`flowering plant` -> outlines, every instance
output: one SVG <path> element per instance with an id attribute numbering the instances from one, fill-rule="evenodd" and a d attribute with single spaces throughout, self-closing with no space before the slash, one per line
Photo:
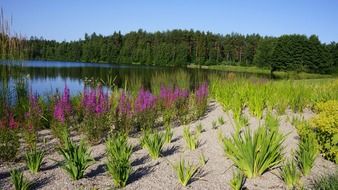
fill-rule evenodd
<path id="1" fill-rule="evenodd" d="M 133 114 L 132 109 L 130 98 L 123 90 L 120 94 L 120 98 L 119 99 L 118 104 L 115 111 L 115 127 L 116 129 L 125 133 L 127 133 L 131 130 L 132 118 Z"/>
<path id="2" fill-rule="evenodd" d="M 84 112 L 83 127 L 83 131 L 86 135 L 89 141 L 94 144 L 100 142 L 106 133 L 107 128 L 109 127 L 106 122 L 107 112 L 109 111 L 109 107 L 108 92 L 104 92 L 102 87 L 99 86 L 98 88 L 85 88 L 83 93 L 82 102 L 82 108 Z"/>
<path id="3" fill-rule="evenodd" d="M 141 88 L 135 100 L 134 105 L 135 124 L 138 129 L 149 129 L 153 124 L 156 117 L 157 119 L 157 98 L 149 91 L 142 88 Z"/>
<path id="4" fill-rule="evenodd" d="M 59 140 L 62 145 L 63 144 L 65 143 L 65 139 L 69 136 L 68 121 L 72 114 L 72 108 L 70 100 L 70 91 L 66 84 L 62 95 L 59 99 L 56 99 L 54 109 L 53 115 L 54 119 L 53 120 L 52 131 L 55 137 L 56 136 Z"/>
<path id="5" fill-rule="evenodd" d="M 8 109 L 4 114 L 2 118 L 0 118 L 0 161 L 9 161 L 14 160 L 16 156 L 19 148 L 20 147 L 19 138 L 17 134 L 18 124 L 15 120 L 14 116 Z"/>

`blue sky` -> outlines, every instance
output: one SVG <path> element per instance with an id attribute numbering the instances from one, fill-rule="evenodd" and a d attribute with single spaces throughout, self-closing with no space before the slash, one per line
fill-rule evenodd
<path id="1" fill-rule="evenodd" d="M 29 36 L 41 36 L 48 39 L 60 40 L 76 40 L 83 37 L 85 33 L 95 32 L 105 35 L 111 34 L 115 31 L 127 32 L 137 30 L 141 28 L 149 32 L 171 29 L 190 29 L 206 31 L 223 34 L 234 32 L 245 34 L 258 33 L 262 35 L 278 36 L 284 34 L 291 34 L 295 33 L 308 35 L 317 34 L 322 42 L 338 41 L 338 0 L 240 0 L 165 0 L 80 0 L 1 0 L 0 5 L 4 10 L 6 15 L 13 18 L 13 29 L 17 32 Z"/>

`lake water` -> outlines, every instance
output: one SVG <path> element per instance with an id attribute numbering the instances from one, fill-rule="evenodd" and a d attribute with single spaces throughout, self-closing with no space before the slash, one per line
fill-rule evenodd
<path id="1" fill-rule="evenodd" d="M 226 76 L 226 72 L 222 71 L 214 71 L 199 69 L 150 66 L 128 65 L 97 64 L 93 63 L 64 62 L 42 61 L 0 61 L 0 68 L 2 88 L 15 89 L 18 85 L 23 84 L 24 88 L 29 89 L 41 95 L 54 93 L 63 90 L 65 83 L 69 87 L 72 95 L 77 94 L 83 91 L 84 85 L 93 81 L 99 82 L 104 85 L 115 79 L 114 83 L 117 87 L 130 89 L 143 87 L 151 90 L 157 88 L 161 85 L 172 84 L 177 84 L 186 88 L 193 89 L 198 84 L 207 80 L 214 75 Z M 251 76 L 252 74 L 241 73 L 242 76 Z"/>

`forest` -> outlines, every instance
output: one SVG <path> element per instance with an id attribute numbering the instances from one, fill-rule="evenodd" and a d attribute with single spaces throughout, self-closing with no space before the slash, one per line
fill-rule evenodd
<path id="1" fill-rule="evenodd" d="M 234 33 L 224 35 L 191 30 L 175 30 L 151 33 L 140 29 L 140 30 L 127 33 L 115 32 L 111 35 L 105 36 L 94 33 L 90 35 L 85 33 L 84 39 L 80 39 L 75 41 L 64 41 L 60 42 L 41 38 L 33 37 L 29 39 L 23 39 L 23 46 L 18 49 L 21 58 L 32 60 L 42 60 L 84 62 L 126 64 L 140 64 L 166 66 L 179 66 L 183 67 L 190 64 L 199 65 L 233 65 L 256 66 L 270 69 L 272 71 L 289 71 L 319 73 L 336 73 L 338 66 L 338 43 L 332 42 L 329 44 L 322 43 L 316 35 L 307 36 L 298 34 L 284 35 L 277 37 L 262 36 L 258 34 L 245 35 Z M 2 45 L 0 48 L 1 59 L 6 59 L 10 58 L 9 53 L 15 54 L 15 51 L 10 52 L 6 51 L 6 46 Z"/>

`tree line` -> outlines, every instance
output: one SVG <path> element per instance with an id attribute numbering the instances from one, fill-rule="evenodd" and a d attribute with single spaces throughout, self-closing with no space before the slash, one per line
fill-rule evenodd
<path id="1" fill-rule="evenodd" d="M 29 39 L 23 40 L 24 48 L 20 48 L 25 59 L 36 60 L 46 60 L 69 61 L 104 63 L 127 64 L 141 64 L 167 66 L 185 66 L 189 64 L 202 65 L 241 65 L 262 67 L 271 69 L 271 71 L 288 71 L 326 73 L 335 72 L 338 67 L 338 43 L 333 42 L 329 44 L 321 43 L 317 36 L 313 35 L 309 37 L 297 34 L 287 35 L 283 35 L 279 37 L 268 37 L 257 34 L 244 35 L 236 33 L 224 35 L 191 30 L 175 30 L 150 33 L 140 29 L 140 30 L 127 33 L 115 32 L 111 35 L 105 36 L 94 33 L 90 35 L 85 34 L 84 39 L 69 42 L 65 41 L 61 42 L 33 37 Z M 6 54 L 2 53 L 1 58 L 6 59 Z"/>

